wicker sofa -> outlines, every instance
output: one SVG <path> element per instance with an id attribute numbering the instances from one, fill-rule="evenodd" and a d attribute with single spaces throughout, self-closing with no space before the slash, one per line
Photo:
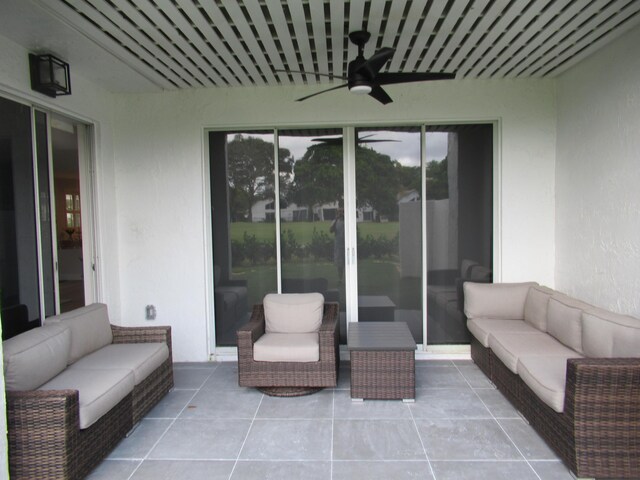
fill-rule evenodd
<path id="1" fill-rule="evenodd" d="M 600 309 L 535 283 L 503 284 L 477 284 L 468 282 L 464 284 L 466 323 L 472 335 L 471 354 L 473 360 L 522 414 L 578 477 L 613 478 L 640 478 L 640 357 L 640 320 Z"/>
<path id="2" fill-rule="evenodd" d="M 125 437 L 133 427 L 173 386 L 173 377 L 170 327 L 120 327 L 110 324 L 106 304 L 93 304 L 46 320 L 44 325 L 3 342 L 4 369 L 6 393 L 10 474 L 12 479 L 82 479 Z"/>

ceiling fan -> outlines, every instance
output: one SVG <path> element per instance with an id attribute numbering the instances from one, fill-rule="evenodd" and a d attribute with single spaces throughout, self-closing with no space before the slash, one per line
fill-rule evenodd
<path id="1" fill-rule="evenodd" d="M 343 139 L 342 135 L 335 137 L 324 137 L 311 139 L 311 141 L 316 142 L 323 143 L 329 145 L 342 145 Z M 391 142 L 399 142 L 399 140 L 389 139 L 374 139 L 368 138 L 374 134 L 367 135 L 356 137 L 356 144 L 365 143 Z"/>
<path id="2" fill-rule="evenodd" d="M 366 31 L 357 31 L 349 33 L 349 38 L 358 48 L 358 56 L 349 63 L 347 77 L 328 74 L 317 73 L 318 75 L 345 80 L 347 83 L 340 85 L 297 99 L 296 101 L 303 101 L 320 94 L 347 87 L 351 93 L 362 94 L 367 94 L 385 105 L 393 101 L 382 87 L 384 85 L 413 82 L 454 79 L 456 74 L 448 73 L 437 73 L 425 72 L 405 73 L 399 72 L 391 73 L 379 72 L 382 68 L 391 58 L 396 50 L 392 48 L 384 47 L 377 51 L 368 60 L 363 57 L 364 47 L 370 37 L 370 33 Z M 305 74 L 316 75 L 316 73 L 309 72 L 295 72 Z"/>

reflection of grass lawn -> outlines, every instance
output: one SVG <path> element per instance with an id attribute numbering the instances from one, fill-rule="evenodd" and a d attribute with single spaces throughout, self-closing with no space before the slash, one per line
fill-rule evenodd
<path id="1" fill-rule="evenodd" d="M 358 290 L 360 295 L 386 295 L 400 308 L 405 309 L 419 309 L 421 304 L 420 278 L 400 278 L 398 264 L 391 260 L 360 260 L 358 268 Z M 261 265 L 263 266 L 234 267 L 233 279 L 242 279 L 247 280 L 249 288 L 249 304 L 261 303 L 264 293 L 276 291 L 276 270 L 275 265 Z M 283 263 L 282 270 L 283 276 L 287 278 L 311 278 L 320 277 L 328 279 L 329 289 L 339 289 L 341 293 L 341 303 L 345 301 L 343 287 L 338 284 L 337 270 L 332 262 L 319 262 L 317 263 Z"/>
<path id="2" fill-rule="evenodd" d="M 236 222 L 231 225 L 231 240 L 242 241 L 245 232 L 249 235 L 255 235 L 258 240 L 264 241 L 266 240 L 275 242 L 275 223 L 262 223 Z M 329 231 L 331 222 L 326 221 L 324 222 L 286 222 L 281 224 L 282 231 L 287 230 L 292 231 L 297 241 L 302 244 L 307 244 L 311 241 L 313 229 L 331 235 Z M 363 237 L 370 235 L 374 237 L 384 237 L 391 240 L 397 233 L 399 228 L 398 222 L 374 223 L 376 222 L 362 222 L 357 225 L 358 233 Z"/>

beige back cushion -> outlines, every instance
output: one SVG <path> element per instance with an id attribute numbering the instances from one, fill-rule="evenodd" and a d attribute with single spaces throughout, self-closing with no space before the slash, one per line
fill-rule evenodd
<path id="1" fill-rule="evenodd" d="M 582 325 L 581 321 L 582 311 L 582 306 L 588 306 L 583 303 L 561 294 L 555 294 L 549 301 L 547 319 L 547 332 L 565 345 L 582 354 Z"/>
<path id="2" fill-rule="evenodd" d="M 582 314 L 583 336 L 583 347 L 585 355 L 592 357 L 640 357 L 640 319 L 598 309 L 584 310 Z"/>
<path id="3" fill-rule="evenodd" d="M 524 307 L 524 321 L 541 331 L 546 332 L 547 330 L 547 311 L 549 301 L 554 292 L 553 290 L 543 286 L 532 286 L 528 292 Z"/>
<path id="4" fill-rule="evenodd" d="M 69 329 L 66 325 L 56 324 L 50 324 L 30 330 L 3 342 L 4 375 L 6 389 L 11 391 L 34 390 L 60 373 L 67 367 L 71 341 L 71 334 Z"/>
<path id="5" fill-rule="evenodd" d="M 95 303 L 63 314 L 48 318 L 46 323 L 61 323 L 70 327 L 71 333 L 71 347 L 68 364 L 72 364 L 84 356 L 112 343 L 113 336 L 109 320 L 107 307 L 105 304 Z"/>
<path id="6" fill-rule="evenodd" d="M 267 333 L 310 333 L 318 331 L 322 322 L 324 303 L 324 298 L 322 294 L 318 293 L 306 293 L 302 294 L 269 294 L 265 296 L 263 301 L 265 316 L 265 329 Z"/>
<path id="7" fill-rule="evenodd" d="M 530 287 L 538 284 L 534 282 L 520 283 L 499 283 L 493 284 L 465 282 L 463 287 L 464 289 L 464 307 L 465 315 L 469 318 L 483 318 L 506 319 L 522 320 L 524 317 L 524 305 Z"/>

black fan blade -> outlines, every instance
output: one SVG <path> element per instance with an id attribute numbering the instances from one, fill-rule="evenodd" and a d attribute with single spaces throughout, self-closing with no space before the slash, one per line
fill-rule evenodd
<path id="1" fill-rule="evenodd" d="M 295 70 L 287 70 L 277 69 L 273 71 L 275 72 L 288 73 L 294 73 L 306 75 L 316 75 L 333 79 L 340 79 L 346 81 L 348 80 L 347 77 L 334 75 L 332 74 L 328 74 L 316 72 L 310 72 Z"/>
<path id="2" fill-rule="evenodd" d="M 380 85 L 426 81 L 443 80 L 455 79 L 455 74 L 447 73 L 424 72 L 408 73 L 396 72 L 398 73 L 381 73 L 377 75 L 375 81 Z"/>
<path id="3" fill-rule="evenodd" d="M 371 80 L 373 80 L 385 63 L 392 57 L 395 52 L 395 49 L 384 47 L 376 52 L 358 68 L 355 73 L 364 74 Z"/>
<path id="4" fill-rule="evenodd" d="M 378 101 L 385 105 L 392 102 L 393 101 L 389 95 L 385 92 L 383 88 L 378 85 L 374 85 L 372 89 L 373 90 L 369 93 L 369 97 L 370 95 Z"/>
<path id="5" fill-rule="evenodd" d="M 348 84 L 344 84 L 320 91 L 304 97 L 295 100 L 298 101 L 303 101 L 310 98 L 321 94 L 324 93 L 342 88 L 344 88 L 348 86 Z"/>

